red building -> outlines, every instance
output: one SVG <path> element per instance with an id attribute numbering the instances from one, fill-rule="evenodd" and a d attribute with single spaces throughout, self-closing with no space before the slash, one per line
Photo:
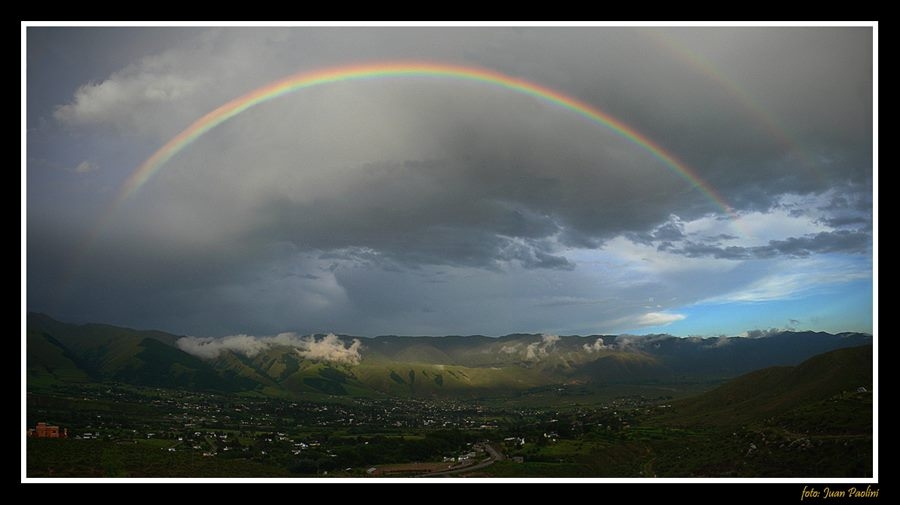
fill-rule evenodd
<path id="1" fill-rule="evenodd" d="M 50 426 L 43 422 L 38 422 L 36 427 L 28 430 L 28 437 L 47 438 L 68 438 L 67 429 L 60 430 L 59 426 Z"/>

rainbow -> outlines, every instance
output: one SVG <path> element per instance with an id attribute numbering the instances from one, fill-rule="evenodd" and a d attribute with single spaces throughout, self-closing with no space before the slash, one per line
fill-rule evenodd
<path id="1" fill-rule="evenodd" d="M 657 29 L 645 29 L 651 41 L 688 67 L 693 69 L 717 85 L 727 93 L 733 101 L 739 105 L 748 116 L 754 121 L 787 153 L 798 158 L 794 160 L 824 183 L 824 176 L 817 167 L 818 165 L 801 143 L 796 140 L 779 122 L 774 115 L 755 99 L 742 87 L 736 82 L 722 73 L 713 63 L 674 38 L 667 35 L 664 31 Z"/>
<path id="2" fill-rule="evenodd" d="M 173 157 L 211 129 L 257 105 L 290 93 L 304 89 L 336 82 L 388 78 L 419 77 L 439 77 L 487 84 L 534 97 L 577 114 L 620 135 L 651 154 L 677 175 L 695 187 L 725 212 L 735 217 L 734 209 L 708 184 L 691 169 L 659 145 L 635 129 L 597 108 L 577 99 L 541 85 L 491 70 L 446 64 L 421 62 L 388 62 L 328 68 L 314 71 L 298 73 L 257 88 L 222 105 L 198 119 L 162 146 L 134 171 L 123 184 L 112 206 L 116 208 L 136 192 Z"/>

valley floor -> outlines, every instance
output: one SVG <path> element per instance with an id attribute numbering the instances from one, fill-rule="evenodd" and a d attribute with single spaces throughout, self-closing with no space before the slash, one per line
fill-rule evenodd
<path id="1" fill-rule="evenodd" d="M 720 414 L 712 421 L 699 418 L 685 401 L 635 395 L 594 402 L 574 401 L 570 396 L 544 407 L 507 405 L 502 401 L 345 398 L 302 401 L 136 387 L 117 384 L 85 384 L 64 386 L 28 395 L 28 423 L 56 423 L 68 430 L 68 439 L 27 439 L 27 477 L 349 477 L 412 476 L 459 468 L 451 477 L 869 477 L 872 473 L 872 393 L 864 390 L 849 391 L 775 415 L 750 419 Z M 486 445 L 502 456 L 486 453 Z"/>

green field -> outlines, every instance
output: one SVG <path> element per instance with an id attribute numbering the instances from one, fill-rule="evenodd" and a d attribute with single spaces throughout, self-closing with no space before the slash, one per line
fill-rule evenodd
<path id="1" fill-rule="evenodd" d="M 27 473 L 29 477 L 130 477 L 134 478 L 149 477 L 281 477 L 292 476 L 286 469 L 241 459 L 226 459 L 203 456 L 199 454 L 182 452 L 170 452 L 154 444 L 138 443 L 124 443 L 95 440 L 35 440 L 27 441 Z"/>

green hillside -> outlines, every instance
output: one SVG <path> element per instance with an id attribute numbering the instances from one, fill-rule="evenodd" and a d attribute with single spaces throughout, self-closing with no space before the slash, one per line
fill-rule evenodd
<path id="1" fill-rule="evenodd" d="M 588 411 L 582 424 L 573 423 L 572 427 L 583 432 L 565 435 L 561 430 L 559 441 L 548 443 L 540 437 L 550 426 L 528 433 L 522 427 L 513 435 L 531 437 L 536 443 L 507 448 L 512 456 L 524 457 L 524 464 L 505 462 L 486 469 L 485 475 L 510 477 L 579 476 L 614 477 L 777 477 L 864 478 L 873 475 L 873 440 L 872 345 L 830 351 L 811 358 L 794 367 L 771 367 L 744 375 L 717 388 L 690 398 L 656 404 L 652 408 L 640 407 L 616 414 L 607 410 Z M 565 426 L 561 418 L 552 428 L 558 430 Z"/>
<path id="2" fill-rule="evenodd" d="M 179 337 L 158 331 L 142 331 L 106 325 L 70 325 L 39 314 L 29 314 L 27 325 L 27 354 L 28 384 L 30 389 L 51 385 L 56 381 L 112 380 L 137 385 L 205 390 L 234 391 L 257 388 L 257 384 L 236 375 L 222 374 L 204 361 L 173 346 Z"/>
<path id="3" fill-rule="evenodd" d="M 142 344 L 145 340 L 154 340 L 171 348 L 179 337 L 158 331 L 143 331 L 98 324 L 74 325 L 59 322 L 45 315 L 30 313 L 27 320 L 27 328 L 29 332 L 39 332 L 52 337 L 59 347 L 66 349 L 70 354 L 79 358 L 79 366 L 101 375 L 112 375 L 121 370 L 128 367 L 137 354 L 143 351 Z"/>
<path id="4" fill-rule="evenodd" d="M 861 346 L 856 348 L 841 349 L 818 355 L 794 367 L 770 367 L 739 377 L 716 389 L 693 398 L 682 400 L 673 404 L 673 414 L 679 422 L 688 425 L 721 425 L 745 422 L 784 413 L 793 409 L 805 408 L 846 393 L 854 393 L 859 387 L 871 392 L 873 376 L 872 372 L 873 346 Z"/>
<path id="5" fill-rule="evenodd" d="M 81 382 L 90 380 L 89 375 L 74 361 L 78 360 L 53 337 L 38 330 L 28 329 L 26 344 L 28 349 L 26 366 L 28 383 L 33 386 L 52 384 L 56 381 L 64 381 Z"/>
<path id="6" fill-rule="evenodd" d="M 754 369 L 775 365 L 793 365 L 820 352 L 872 342 L 869 334 L 782 333 L 768 338 L 678 338 L 666 335 L 630 336 L 570 336 L 515 334 L 495 338 L 484 336 L 409 337 L 387 336 L 369 338 L 338 336 L 324 344 L 324 335 L 302 337 L 346 356 L 353 344 L 352 359 L 327 360 L 323 354 L 304 353 L 288 341 L 264 343 L 242 335 L 243 342 L 255 343 L 253 348 L 218 346 L 201 348 L 212 339 L 185 344 L 181 337 L 157 331 L 145 331 L 99 324 L 72 325 L 41 314 L 28 314 L 26 325 L 28 387 L 32 389 L 50 386 L 57 382 L 114 381 L 136 385 L 302 398 L 320 395 L 335 397 L 450 397 L 469 398 L 507 396 L 558 385 L 571 385 L 608 396 L 625 387 L 672 388 L 673 392 L 705 389 Z M 775 395 L 785 380 L 801 381 L 804 368 L 798 369 L 791 378 L 776 370 L 763 371 L 755 380 L 763 382 L 767 394 Z M 708 402 L 739 412 L 746 407 L 732 398 L 740 395 L 742 386 L 739 382 Z M 707 406 L 697 405 L 696 411 L 709 412 Z M 766 403 L 774 401 L 762 398 L 751 401 Z M 687 416 L 692 407 L 683 406 Z"/>

